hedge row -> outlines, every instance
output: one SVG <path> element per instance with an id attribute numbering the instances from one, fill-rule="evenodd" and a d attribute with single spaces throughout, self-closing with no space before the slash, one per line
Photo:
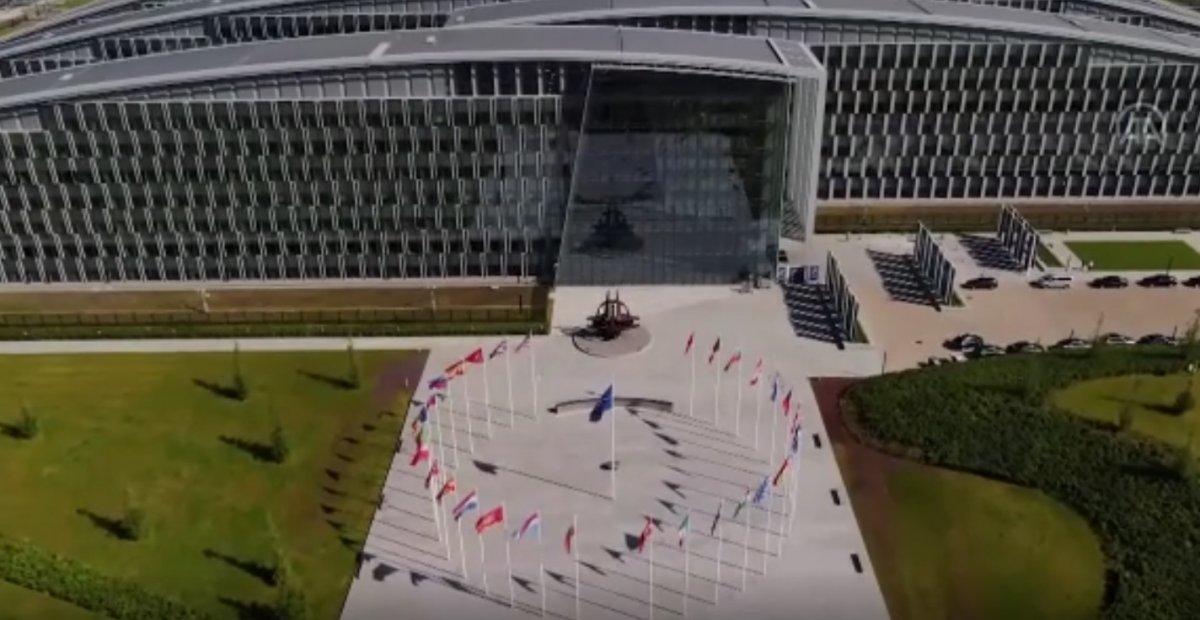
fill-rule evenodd
<path id="1" fill-rule="evenodd" d="M 206 616 L 178 602 L 149 592 L 135 584 L 101 574 L 83 564 L 22 542 L 0 541 L 0 579 L 72 604 L 117 620 L 145 620 L 149 619 L 178 620 L 202 619 Z"/>
<path id="2" fill-rule="evenodd" d="M 856 433 L 868 444 L 930 464 L 971 472 L 1043 491 L 1082 514 L 1098 535 L 1107 558 L 1106 591 L 1101 617 L 1108 620 L 1200 619 L 1200 481 L 1188 470 L 1177 467 L 1180 450 L 1155 441 L 1117 433 L 1071 415 L 1051 410 L 1045 403 L 1048 392 L 1084 380 L 1137 373 L 1156 374 L 1179 372 L 1185 363 L 1178 351 L 1110 348 L 1087 354 L 1053 353 L 995 358 L 877 377 L 854 385 L 845 396 Z"/>
<path id="3" fill-rule="evenodd" d="M 159 338 L 232 338 L 311 337 L 393 337 L 522 334 L 530 332 L 544 334 L 548 330 L 546 321 L 524 321 L 488 323 L 403 323 L 381 324 L 377 323 L 297 324 L 235 324 L 70 326 L 0 327 L 0 341 L 63 340 L 142 339 Z"/>

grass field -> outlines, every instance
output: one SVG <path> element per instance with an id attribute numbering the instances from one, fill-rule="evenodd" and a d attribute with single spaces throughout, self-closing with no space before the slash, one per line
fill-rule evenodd
<path id="1" fill-rule="evenodd" d="M 42 594 L 0 581 L 0 620 L 26 620 L 43 618 L 57 620 L 103 620 L 104 617 L 66 603 L 61 602 Z"/>
<path id="2" fill-rule="evenodd" d="M 1191 454 L 1200 456 L 1200 413 L 1194 409 L 1180 415 L 1168 414 L 1168 407 L 1186 385 L 1187 377 L 1183 375 L 1169 376 L 1125 376 L 1082 382 L 1053 394 L 1050 400 L 1054 406 L 1085 418 L 1114 425 L 1118 424 L 1123 410 L 1129 408 L 1131 425 L 1129 430 L 1164 442 L 1174 446 L 1182 446 L 1190 441 Z M 1193 396 L 1200 396 L 1200 382 L 1192 388 Z"/>
<path id="3" fill-rule="evenodd" d="M 1092 269 L 1099 271 L 1160 271 L 1168 268 L 1186 270 L 1200 270 L 1200 254 L 1186 242 L 1178 240 L 1166 241 L 1139 241 L 1135 242 L 1115 241 L 1070 241 L 1064 243 L 1084 263 L 1093 263 Z"/>
<path id="4" fill-rule="evenodd" d="M 24 356 L 0 357 L 0 422 L 12 424 L 23 402 L 41 417 L 42 434 L 29 442 L 0 434 L 0 488 L 4 489 L 4 509 L 0 511 L 0 536 L 27 539 L 38 546 L 86 563 L 100 572 L 138 582 L 151 591 L 176 598 L 217 618 L 238 618 L 255 604 L 270 602 L 274 590 L 244 567 L 248 563 L 271 564 L 268 517 L 277 525 L 284 550 L 309 598 L 315 619 L 336 618 L 353 572 L 354 557 L 369 524 L 393 449 L 404 397 L 401 377 L 420 371 L 421 355 L 401 352 L 359 352 L 357 361 L 363 386 L 356 390 L 335 385 L 349 374 L 346 352 L 241 353 L 241 365 L 251 393 L 241 403 L 215 393 L 232 380 L 232 354 Z M 128 543 L 112 536 L 104 521 L 121 516 L 130 494 L 146 513 L 149 539 Z M 20 604 L 30 618 L 58 618 L 59 603 L 9 589 L 0 589 L 0 611 Z M 259 461 L 276 418 L 286 431 L 292 457 L 283 465 Z M 379 415 L 386 408 L 398 415 Z"/>
<path id="5" fill-rule="evenodd" d="M 1059 268 L 1063 266 L 1061 262 L 1053 252 L 1040 241 L 1038 241 L 1036 250 L 1037 254 L 1037 258 L 1041 261 L 1043 266 L 1047 268 Z"/>

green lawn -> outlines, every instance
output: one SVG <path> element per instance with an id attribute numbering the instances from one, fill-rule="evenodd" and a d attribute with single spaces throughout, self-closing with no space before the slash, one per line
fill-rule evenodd
<path id="1" fill-rule="evenodd" d="M 346 352 L 242 353 L 240 358 L 251 393 L 244 403 L 224 398 L 194 383 L 199 380 L 228 386 L 232 372 L 232 354 L 152 354 L 0 357 L 0 421 L 11 425 L 24 401 L 42 418 L 42 434 L 30 442 L 0 434 L 0 488 L 4 488 L 0 536 L 19 538 L 86 563 L 105 574 L 126 578 L 220 618 L 237 618 L 239 605 L 269 602 L 274 590 L 236 564 L 248 562 L 269 563 L 271 552 L 266 523 L 271 515 L 317 619 L 337 617 L 352 576 L 355 552 L 365 534 L 402 419 L 377 414 L 382 407 L 402 412 L 400 392 L 372 381 L 384 368 L 415 353 L 361 351 L 357 356 L 363 387 L 345 390 L 306 373 L 342 379 L 350 367 Z M 105 520 L 122 514 L 128 493 L 146 510 L 149 539 L 130 543 L 113 538 L 89 513 Z M 261 461 L 221 437 L 259 444 L 267 442 L 275 415 L 286 430 L 292 455 L 284 466 Z M 59 618 L 59 603 L 0 589 L 0 609 L 23 609 L 21 618 Z M 338 472 L 333 481 L 326 470 Z"/>
<path id="2" fill-rule="evenodd" d="M 1055 254 L 1043 243 L 1039 240 L 1036 247 L 1037 257 L 1045 268 L 1059 268 L 1063 266 L 1061 262 Z"/>
<path id="3" fill-rule="evenodd" d="M 1092 262 L 1094 271 L 1159 271 L 1167 269 L 1169 264 L 1171 269 L 1193 270 L 1200 269 L 1200 254 L 1186 242 L 1177 240 L 1166 241 L 1139 241 L 1135 242 L 1115 241 L 1071 241 L 1065 242 L 1068 248 L 1084 263 Z"/>
<path id="4" fill-rule="evenodd" d="M 1041 493 L 965 474 L 903 462 L 892 472 L 887 486 L 893 511 L 892 552 L 882 557 L 872 549 L 872 558 L 894 620 L 1011 620 L 1084 620 L 1096 617 L 1103 590 L 1103 556 L 1097 540 L 1081 517 Z"/>
<path id="5" fill-rule="evenodd" d="M 1087 381 L 1075 384 L 1052 395 L 1052 403 L 1059 408 L 1089 419 L 1118 425 L 1123 410 L 1130 409 L 1131 431 L 1163 441 L 1172 446 L 1181 446 L 1190 440 L 1193 455 L 1200 455 L 1200 414 L 1194 409 L 1181 415 L 1167 414 L 1167 408 L 1186 385 L 1187 375 L 1158 376 L 1133 375 Z M 1192 388 L 1193 396 L 1200 396 L 1199 383 Z"/>
<path id="6" fill-rule="evenodd" d="M 26 620 L 32 618 L 45 618 L 57 620 L 103 620 L 103 616 L 98 615 L 63 602 L 58 601 L 42 594 L 0 581 L 0 620 Z"/>

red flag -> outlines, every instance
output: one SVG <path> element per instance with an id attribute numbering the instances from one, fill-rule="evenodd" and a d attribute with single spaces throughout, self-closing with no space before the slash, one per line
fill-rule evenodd
<path id="1" fill-rule="evenodd" d="M 757 362 L 754 368 L 753 374 L 750 380 L 749 385 L 753 387 L 757 385 L 761 378 L 763 367 L 763 362 L 761 357 Z"/>
<path id="2" fill-rule="evenodd" d="M 572 547 L 574 542 L 575 534 L 575 526 L 573 525 L 568 528 L 566 533 L 564 542 L 565 546 L 566 553 L 571 556 L 572 553 Z"/>
<path id="3" fill-rule="evenodd" d="M 778 486 L 782 478 L 790 463 L 790 457 L 785 458 L 776 474 L 773 479 L 772 486 Z"/>
<path id="4" fill-rule="evenodd" d="M 792 392 L 790 388 L 782 403 L 783 411 L 783 415 L 787 416 L 791 409 L 791 402 Z"/>
<path id="5" fill-rule="evenodd" d="M 487 528 L 497 524 L 503 523 L 505 518 L 502 506 L 498 506 L 480 516 L 475 524 L 475 528 L 478 535 L 482 535 Z"/>
<path id="6" fill-rule="evenodd" d="M 439 505 L 445 496 L 455 492 L 456 490 L 456 485 L 455 480 L 451 477 L 443 484 L 436 496 L 436 501 Z"/>
<path id="7" fill-rule="evenodd" d="M 637 549 L 638 553 L 642 553 L 647 542 L 648 542 L 652 532 L 653 526 L 653 520 L 647 517 L 645 525 L 639 536 L 638 545 Z"/>
<path id="8" fill-rule="evenodd" d="M 720 337 L 715 342 L 708 358 L 708 364 L 711 365 L 715 359 L 716 355 L 720 350 Z"/>
<path id="9" fill-rule="evenodd" d="M 724 368 L 724 372 L 727 372 L 735 365 L 741 360 L 741 354 L 739 350 L 729 359 Z"/>
<path id="10" fill-rule="evenodd" d="M 484 361 L 484 354 L 482 348 L 477 348 L 466 356 L 463 361 L 473 364 L 482 364 Z"/>
<path id="11" fill-rule="evenodd" d="M 458 360 L 445 369 L 445 375 L 448 380 L 465 374 L 465 365 L 463 360 Z"/>
<path id="12" fill-rule="evenodd" d="M 689 334 L 686 342 L 685 351 L 685 356 L 691 353 L 694 343 L 694 335 L 695 337 L 694 331 Z"/>
<path id="13" fill-rule="evenodd" d="M 425 489 L 430 489 L 433 479 L 440 474 L 440 471 L 436 459 L 431 461 L 431 465 L 424 482 Z"/>
<path id="14" fill-rule="evenodd" d="M 414 467 L 431 456 L 430 449 L 427 444 L 419 445 L 409 465 Z"/>

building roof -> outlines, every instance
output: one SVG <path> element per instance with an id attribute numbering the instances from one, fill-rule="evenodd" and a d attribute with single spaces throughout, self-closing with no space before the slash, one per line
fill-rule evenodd
<path id="1" fill-rule="evenodd" d="M 244 76 L 343 68 L 511 60 L 555 60 L 663 65 L 786 76 L 821 75 L 824 70 L 809 56 L 781 53 L 775 43 L 766 38 L 600 26 L 570 26 L 547 28 L 513 26 L 509 27 L 390 32 L 293 39 L 219 47 L 86 65 L 71 69 L 0 81 L 0 108 L 46 100 L 113 91 Z"/>

